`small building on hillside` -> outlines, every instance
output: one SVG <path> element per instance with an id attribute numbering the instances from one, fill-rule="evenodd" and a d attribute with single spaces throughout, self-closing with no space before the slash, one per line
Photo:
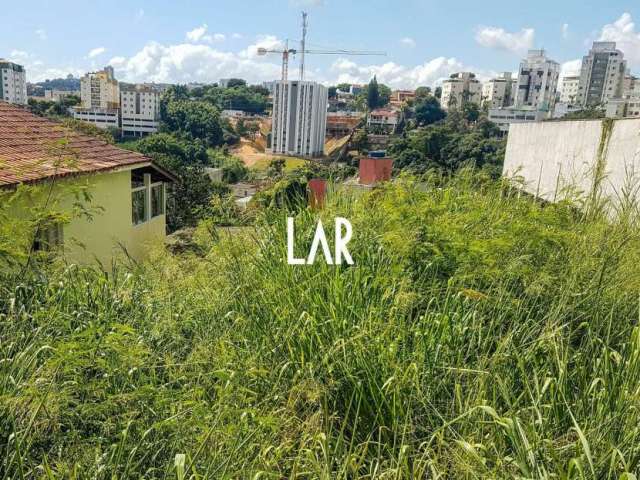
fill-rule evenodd
<path id="1" fill-rule="evenodd" d="M 375 134 L 390 134 L 394 133 L 398 124 L 401 120 L 401 113 L 396 110 L 388 108 L 380 108 L 370 112 L 367 119 L 367 126 L 370 131 Z"/>
<path id="2" fill-rule="evenodd" d="M 415 99 L 415 91 L 411 90 L 396 90 L 391 93 L 390 100 L 390 104 L 397 107 L 400 107 L 409 101 Z"/>
<path id="3" fill-rule="evenodd" d="M 21 189 L 22 193 L 10 207 L 9 215 L 29 225 L 24 240 L 32 243 L 31 250 L 55 250 L 72 262 L 91 263 L 97 260 L 107 268 L 113 259 L 125 254 L 135 259 L 142 259 L 148 250 L 148 243 L 165 238 L 166 233 L 165 210 L 167 184 L 175 180 L 174 176 L 140 153 L 124 150 L 97 138 L 69 130 L 58 123 L 32 114 L 23 108 L 0 101 L 0 191 Z M 38 227 L 31 232 L 34 222 Z M 16 242 L 20 235 L 16 231 Z"/>
<path id="4" fill-rule="evenodd" d="M 362 119 L 363 113 L 359 112 L 327 112 L 326 133 L 326 137 L 342 137 L 350 134 L 358 125 Z"/>

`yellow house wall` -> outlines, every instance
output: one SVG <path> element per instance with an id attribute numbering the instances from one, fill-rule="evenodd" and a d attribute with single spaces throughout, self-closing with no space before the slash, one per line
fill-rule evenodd
<path id="1" fill-rule="evenodd" d="M 112 260 L 128 255 L 137 260 L 143 260 L 151 244 L 160 242 L 166 235 L 166 215 L 160 215 L 138 225 L 133 225 L 132 216 L 131 171 L 126 170 L 77 177 L 70 179 L 58 180 L 53 189 L 49 205 L 52 211 L 65 213 L 72 217 L 63 225 L 64 257 L 71 262 L 87 264 L 99 261 L 105 268 L 109 268 Z M 22 217 L 30 216 L 30 210 L 43 208 L 49 195 L 47 184 L 42 184 L 36 193 L 20 201 L 16 207 L 16 213 Z M 76 203 L 82 204 L 84 210 L 91 213 L 90 219 L 85 215 L 72 215 Z M 91 197 L 89 203 L 74 194 L 85 187 Z"/>

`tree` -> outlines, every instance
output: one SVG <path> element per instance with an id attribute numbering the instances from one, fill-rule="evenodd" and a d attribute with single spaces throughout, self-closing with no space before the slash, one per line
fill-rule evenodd
<path id="1" fill-rule="evenodd" d="M 342 92 L 349 92 L 351 87 L 351 84 L 347 83 L 341 83 L 337 85 L 336 86 L 337 90 L 339 90 Z"/>
<path id="2" fill-rule="evenodd" d="M 434 95 L 437 99 L 441 99 L 442 93 L 442 88 L 441 86 L 437 86 L 434 91 Z"/>
<path id="3" fill-rule="evenodd" d="M 373 110 L 379 106 L 380 101 L 380 97 L 378 85 L 377 80 L 375 75 L 368 85 L 367 94 L 367 106 L 369 110 Z"/>
<path id="4" fill-rule="evenodd" d="M 422 86 L 417 88 L 416 87 L 415 94 L 416 100 L 424 99 L 430 96 L 431 96 L 431 87 Z"/>
<path id="5" fill-rule="evenodd" d="M 418 125 L 428 125 L 439 121 L 445 118 L 446 114 L 435 97 L 429 96 L 416 103 L 415 110 L 415 118 Z"/>
<path id="6" fill-rule="evenodd" d="M 181 140 L 172 135 L 165 133 L 158 133 L 144 138 L 139 141 L 136 147 L 140 152 L 150 157 L 162 167 L 172 171 L 180 180 L 170 186 L 167 198 L 167 226 L 170 232 L 188 226 L 195 226 L 197 222 L 205 217 L 209 208 L 213 187 L 211 182 L 204 172 L 204 167 L 209 163 L 205 145 L 200 140 Z"/>
<path id="7" fill-rule="evenodd" d="M 286 162 L 282 157 L 277 159 L 272 159 L 270 162 L 266 172 L 267 176 L 271 178 L 277 178 L 282 176 Z"/>
<path id="8" fill-rule="evenodd" d="M 328 89 L 328 98 L 330 98 L 332 99 L 337 97 L 337 87 L 333 86 L 330 86 Z"/>
<path id="9" fill-rule="evenodd" d="M 463 103 L 462 111 L 463 117 L 469 122 L 473 122 L 477 121 L 480 116 L 480 109 L 478 105 L 469 101 Z"/>
<path id="10" fill-rule="evenodd" d="M 247 85 L 246 81 L 243 79 L 236 78 L 232 78 L 228 80 L 227 84 L 227 88 L 242 87 L 246 87 Z"/>
<path id="11" fill-rule="evenodd" d="M 183 135 L 188 135 L 193 138 L 202 140 L 209 146 L 217 146 L 222 144 L 223 140 L 223 132 L 220 123 L 218 109 L 205 101 L 181 100 L 172 100 L 166 101 L 165 98 L 164 114 L 162 124 L 162 130 L 166 132 L 173 132 Z"/>

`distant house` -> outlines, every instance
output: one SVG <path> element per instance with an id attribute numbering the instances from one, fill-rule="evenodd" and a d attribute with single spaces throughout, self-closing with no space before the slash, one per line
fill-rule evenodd
<path id="1" fill-rule="evenodd" d="M 377 109 L 370 112 L 367 119 L 367 128 L 374 130 L 380 130 L 387 134 L 390 134 L 394 132 L 400 120 L 401 112 L 391 109 L 380 108 L 382 109 Z"/>
<path id="2" fill-rule="evenodd" d="M 112 259 L 126 251 L 132 257 L 138 259 L 144 257 L 148 243 L 166 236 L 165 210 L 166 186 L 176 178 L 141 154 L 119 148 L 95 137 L 84 135 L 67 129 L 60 124 L 32 114 L 23 108 L 0 101 L 0 190 L 15 189 L 24 184 L 44 187 L 26 191 L 11 208 L 11 214 L 29 221 L 55 207 L 56 214 L 63 213 L 63 220 L 57 215 L 50 222 L 42 223 L 33 241 L 33 250 L 57 250 L 72 262 L 89 263 L 98 260 L 107 266 Z"/>
<path id="3" fill-rule="evenodd" d="M 391 93 L 390 100 L 390 104 L 394 106 L 400 107 L 409 101 L 415 99 L 415 91 L 411 90 L 396 90 Z"/>

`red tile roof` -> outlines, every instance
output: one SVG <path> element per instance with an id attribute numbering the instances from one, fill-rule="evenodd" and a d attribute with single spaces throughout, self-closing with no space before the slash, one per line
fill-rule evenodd
<path id="1" fill-rule="evenodd" d="M 139 153 L 121 149 L 98 138 L 72 131 L 61 124 L 32 114 L 26 108 L 0 101 L 0 187 L 25 182 L 33 182 L 52 177 L 106 171 L 125 166 L 152 163 L 151 159 Z"/>

